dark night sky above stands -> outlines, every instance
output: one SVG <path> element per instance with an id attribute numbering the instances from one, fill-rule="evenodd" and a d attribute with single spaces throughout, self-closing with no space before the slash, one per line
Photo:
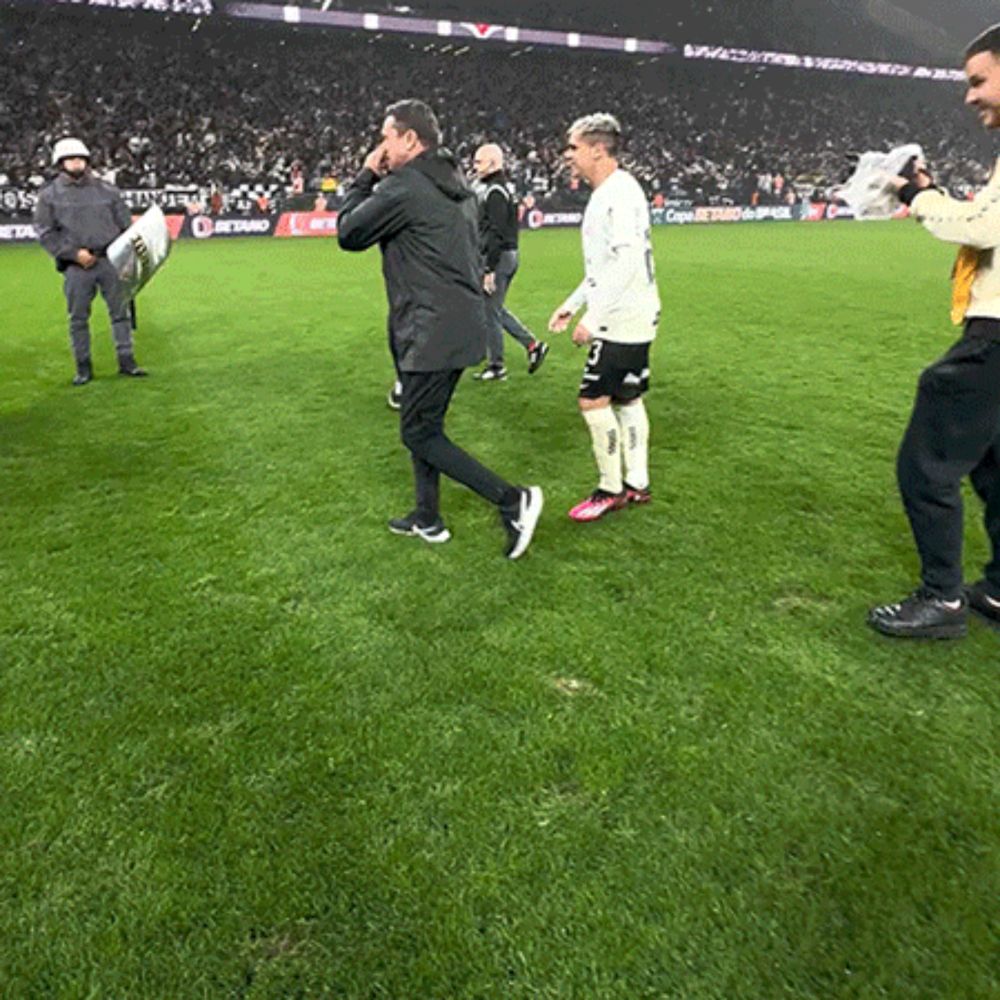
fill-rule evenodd
<path id="1" fill-rule="evenodd" d="M 386 0 L 366 6 L 369 10 L 409 9 L 416 13 L 459 19 L 481 19 L 502 23 L 614 32 L 679 41 L 712 42 L 736 46 L 775 47 L 804 51 L 804 46 L 820 54 L 892 58 L 933 54 L 939 60 L 953 61 L 970 38 L 1000 18 L 1000 7 L 995 0 L 661 0 L 653 5 L 647 0 L 586 0 L 572 5 L 561 0 Z M 355 0 L 335 0 L 333 5 L 354 10 L 365 6 Z"/>

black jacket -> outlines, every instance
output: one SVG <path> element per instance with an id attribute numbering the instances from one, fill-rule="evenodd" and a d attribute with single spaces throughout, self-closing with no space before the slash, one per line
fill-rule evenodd
<path id="1" fill-rule="evenodd" d="M 507 179 L 503 171 L 497 171 L 482 178 L 476 187 L 479 205 L 480 246 L 487 272 L 495 271 L 502 251 L 518 249 L 518 217 L 517 206 L 507 186 Z"/>
<path id="2" fill-rule="evenodd" d="M 101 254 L 117 236 L 131 225 L 131 214 L 117 188 L 92 174 L 88 169 L 78 181 L 63 172 L 41 190 L 34 214 L 34 223 L 40 243 L 55 259 L 58 270 L 63 270 L 74 262 L 79 249 L 85 248 Z"/>
<path id="3" fill-rule="evenodd" d="M 383 271 L 389 305 L 389 343 L 397 368 L 403 372 L 445 371 L 473 366 L 484 358 L 488 324 L 481 282 L 482 269 L 478 246 L 476 202 L 449 152 L 425 152 L 380 181 L 365 168 L 348 190 L 338 218 L 338 240 L 344 250 L 361 251 L 379 242 L 383 256 Z"/>

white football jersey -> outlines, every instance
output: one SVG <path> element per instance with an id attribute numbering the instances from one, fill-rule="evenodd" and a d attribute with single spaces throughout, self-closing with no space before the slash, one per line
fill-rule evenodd
<path id="1" fill-rule="evenodd" d="M 626 343 L 642 343 L 654 340 L 660 309 L 660 302 L 655 276 L 650 233 L 650 217 L 648 204 L 639 183 L 627 172 L 618 168 L 593 191 L 581 223 L 585 272 L 585 279 L 565 304 L 573 313 L 586 304 L 586 312 L 580 322 L 597 338 Z"/>

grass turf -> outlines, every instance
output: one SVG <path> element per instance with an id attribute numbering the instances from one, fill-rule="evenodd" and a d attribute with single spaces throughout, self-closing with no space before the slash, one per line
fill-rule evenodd
<path id="1" fill-rule="evenodd" d="M 582 353 L 558 337 L 543 369 L 529 379 L 518 347 L 508 340 L 510 383 L 461 383 L 448 425 L 454 438 L 511 479 L 543 484 L 548 504 L 534 545 L 518 564 L 505 562 L 495 512 L 459 487 L 443 486 L 444 513 L 455 539 L 437 548 L 388 534 L 384 519 L 409 509 L 409 467 L 383 396 L 390 380 L 377 253 L 348 257 L 326 241 L 184 243 L 141 299 L 137 354 L 150 380 L 117 378 L 102 303 L 95 305 L 95 383 L 73 390 L 58 277 L 36 247 L 0 252 L 0 295 L 8 305 L 0 351 L 0 713 L 0 993 L 5 997 L 476 998 L 994 998 L 1000 995 L 1000 857 L 998 636 L 974 625 L 963 643 L 895 644 L 864 628 L 867 604 L 898 597 L 916 581 L 916 559 L 894 486 L 893 460 L 919 370 L 955 337 L 946 324 L 949 250 L 910 225 L 773 225 L 656 230 L 664 313 L 649 397 L 654 503 L 581 527 L 564 516 L 595 480 L 587 434 L 574 406 Z M 536 331 L 579 278 L 578 233 L 531 233 L 509 305 Z M 970 578 L 987 553 L 978 523 L 967 532 Z"/>

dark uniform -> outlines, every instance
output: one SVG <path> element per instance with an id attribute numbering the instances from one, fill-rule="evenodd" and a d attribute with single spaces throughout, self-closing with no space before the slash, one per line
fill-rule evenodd
<path id="1" fill-rule="evenodd" d="M 517 206 L 508 186 L 507 178 L 503 171 L 497 171 L 482 178 L 476 186 L 479 208 L 480 249 L 484 260 L 485 271 L 495 275 L 495 290 L 487 299 L 490 328 L 487 343 L 488 364 L 495 369 L 502 369 L 504 364 L 503 331 L 507 330 L 528 352 L 534 346 L 535 340 L 531 333 L 505 306 L 505 297 L 519 266 L 518 245 L 519 227 Z"/>
<path id="2" fill-rule="evenodd" d="M 501 508 L 514 551 L 512 525 L 527 500 L 528 491 L 511 485 L 455 445 L 444 433 L 445 415 L 463 369 L 483 360 L 488 325 L 482 290 L 475 201 L 450 154 L 443 151 L 426 151 L 380 181 L 372 171 L 364 168 L 347 192 L 338 220 L 338 237 L 341 248 L 358 252 L 379 243 L 383 256 L 383 271 L 389 305 L 389 345 L 403 387 L 400 416 L 402 441 L 411 453 L 416 486 L 416 509 L 406 520 L 415 530 L 400 533 L 420 534 L 439 523 L 439 476 L 443 472 Z"/>
<path id="3" fill-rule="evenodd" d="M 34 223 L 40 243 L 55 260 L 57 269 L 63 273 L 65 295 L 68 307 L 70 343 L 79 378 L 90 378 L 91 361 L 89 320 L 93 298 L 99 288 L 106 302 L 120 371 L 126 374 L 141 373 L 134 361 L 129 304 L 122 292 L 116 272 L 106 257 L 107 246 L 131 224 L 131 215 L 117 188 L 93 175 L 88 168 L 78 179 L 63 172 L 41 190 L 34 215 Z M 98 258 L 92 267 L 84 268 L 76 261 L 80 249 L 87 249 Z"/>

